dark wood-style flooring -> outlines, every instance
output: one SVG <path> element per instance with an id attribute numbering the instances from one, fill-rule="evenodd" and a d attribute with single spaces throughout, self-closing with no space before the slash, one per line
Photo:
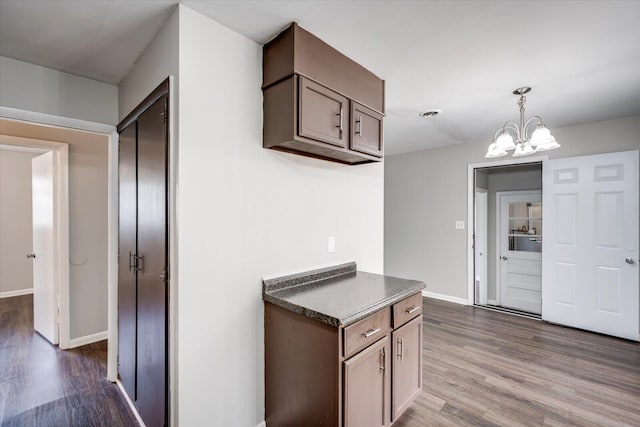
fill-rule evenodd
<path id="1" fill-rule="evenodd" d="M 567 425 L 590 426 L 640 426 L 640 344 L 632 342 L 487 310 L 424 298 L 424 380 L 423 393 L 393 427 L 442 426 L 552 426 Z M 132 426 L 138 424 L 115 385 L 106 380 L 106 341 L 62 352 L 33 331 L 32 296 L 0 299 L 0 426 Z"/>
<path id="2" fill-rule="evenodd" d="M 640 426 L 640 344 L 633 342 L 474 307 L 459 305 L 425 298 L 423 303 L 424 315 L 423 372 L 424 378 L 423 393 L 393 427 L 436 426 L 558 426 L 562 425 L 595 426 Z"/>
<path id="3" fill-rule="evenodd" d="M 107 341 L 102 341 L 63 352 L 33 331 L 33 303 L 31 295 L 16 297 L 0 299 L 0 425 L 13 427 L 70 426 L 134 426 L 138 424 L 116 385 L 106 381 Z"/>

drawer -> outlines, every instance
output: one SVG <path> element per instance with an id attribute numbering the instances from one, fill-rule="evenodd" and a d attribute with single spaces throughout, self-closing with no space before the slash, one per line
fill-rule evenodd
<path id="1" fill-rule="evenodd" d="M 393 313 L 393 327 L 398 328 L 408 321 L 422 314 L 422 293 L 419 292 L 411 296 L 400 301 L 393 305 L 392 309 Z"/>
<path id="2" fill-rule="evenodd" d="M 373 314 L 344 329 L 344 340 L 343 353 L 345 358 L 349 357 L 364 348 L 374 343 L 387 334 L 390 330 L 390 310 L 388 307 L 383 310 Z"/>

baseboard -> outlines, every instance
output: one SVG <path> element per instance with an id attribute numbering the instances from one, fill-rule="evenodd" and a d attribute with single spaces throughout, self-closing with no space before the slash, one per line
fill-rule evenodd
<path id="1" fill-rule="evenodd" d="M 122 394 L 133 413 L 136 419 L 141 427 L 146 427 L 144 422 L 139 414 L 137 409 L 131 400 L 119 379 L 115 381 L 121 393 Z"/>
<path id="2" fill-rule="evenodd" d="M 487 300 L 487 304 L 490 305 L 497 306 L 498 304 L 496 300 Z"/>
<path id="3" fill-rule="evenodd" d="M 33 288 L 29 288 L 27 289 L 23 289 L 19 290 L 11 291 L 0 292 L 0 298 L 6 298 L 24 295 L 33 294 Z"/>
<path id="4" fill-rule="evenodd" d="M 445 301 L 464 305 L 468 305 L 468 300 L 463 298 L 456 297 L 443 294 L 440 294 L 423 290 L 421 294 L 425 297 L 441 300 Z"/>
<path id="5" fill-rule="evenodd" d="M 260 423 L 255 426 L 257 427 L 266 427 L 266 421 L 264 421 L 260 422 Z"/>
<path id="6" fill-rule="evenodd" d="M 69 341 L 69 349 L 78 347 L 100 341 L 108 339 L 108 332 L 106 331 L 101 332 L 76 338 Z"/>

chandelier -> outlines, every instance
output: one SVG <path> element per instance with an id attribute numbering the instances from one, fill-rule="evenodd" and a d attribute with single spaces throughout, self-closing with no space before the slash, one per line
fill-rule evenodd
<path id="1" fill-rule="evenodd" d="M 495 158 L 508 155 L 508 151 L 515 150 L 513 154 L 514 157 L 524 156 L 538 152 L 553 150 L 561 147 L 552 135 L 539 116 L 533 116 L 525 122 L 524 116 L 526 100 L 525 94 L 531 91 L 531 87 L 521 87 L 513 91 L 513 94 L 520 96 L 518 103 L 520 110 L 520 125 L 512 121 L 507 121 L 496 133 L 493 141 L 489 146 L 485 158 Z M 529 128 L 535 124 L 535 129 L 529 138 Z M 514 136 L 516 139 L 514 143 Z"/>

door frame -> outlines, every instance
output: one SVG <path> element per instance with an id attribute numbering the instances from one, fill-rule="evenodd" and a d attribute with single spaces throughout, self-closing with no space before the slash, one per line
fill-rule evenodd
<path id="1" fill-rule="evenodd" d="M 501 253 L 502 245 L 502 229 L 501 225 L 502 219 L 501 198 L 504 196 L 539 195 L 542 202 L 542 190 L 512 190 L 510 191 L 500 191 L 496 192 L 496 226 L 495 230 L 496 254 Z M 496 265 L 495 271 L 496 281 L 496 305 L 501 307 L 502 270 L 502 267 L 504 263 L 502 263 L 499 257 L 495 259 Z"/>
<path id="2" fill-rule="evenodd" d="M 63 142 L 36 139 L 5 135 L 0 135 L 0 144 L 8 145 L 47 151 L 51 151 L 54 156 L 54 256 L 53 286 L 54 290 L 54 306 L 58 307 L 59 311 L 54 313 L 54 323 L 58 323 L 57 342 L 52 343 L 58 345 L 62 349 L 70 348 L 70 318 L 69 295 L 69 214 L 68 161 L 68 144 Z"/>
<path id="3" fill-rule="evenodd" d="M 475 297 L 474 292 L 475 288 L 474 271 L 474 231 L 475 191 L 475 169 L 479 169 L 497 166 L 519 165 L 533 163 L 542 163 L 544 168 L 545 162 L 549 159 L 548 154 L 544 156 L 539 156 L 523 158 L 514 158 L 489 162 L 473 163 L 468 163 L 467 178 L 467 223 L 469 226 L 467 228 L 467 300 L 466 305 L 474 305 Z"/>
<path id="4" fill-rule="evenodd" d="M 117 309 L 117 293 L 114 293 L 114 283 L 117 288 L 117 169 L 118 137 L 115 126 L 101 123 L 0 106 L 0 118 L 20 122 L 52 127 L 65 128 L 104 134 L 108 137 L 108 198 L 107 202 L 108 208 L 107 264 L 108 268 L 107 276 L 108 298 L 108 353 L 107 378 L 115 382 L 117 350 L 113 345 L 114 339 L 117 343 L 117 317 L 113 320 L 112 311 Z M 66 242 L 61 247 L 60 257 L 62 268 L 62 273 L 59 290 L 60 295 L 59 336 L 59 346 L 62 350 L 71 348 L 70 329 L 69 269 L 68 262 L 61 262 L 69 259 L 68 189 L 68 148 L 66 152 L 67 165 L 64 177 L 66 188 L 65 196 L 68 201 L 62 205 L 66 211 L 60 215 L 66 219 L 66 224 L 61 231 L 62 241 Z"/>
<path id="5" fill-rule="evenodd" d="M 478 226 L 478 218 L 481 218 L 480 226 L 484 228 L 484 242 L 480 245 L 475 245 L 475 239 L 474 242 L 474 280 L 477 275 L 476 254 L 476 249 L 480 249 L 484 251 L 484 256 L 483 260 L 484 266 L 481 283 L 484 283 L 484 290 L 479 290 L 480 294 L 478 300 L 480 305 L 488 305 L 488 262 L 487 258 L 488 248 L 488 189 L 480 188 L 475 189 L 474 209 L 475 215 L 473 225 L 474 229 L 474 236 L 478 234 L 475 230 Z M 483 194 L 484 202 L 485 203 L 484 210 L 480 211 L 483 215 L 478 215 L 477 203 L 476 202 L 478 193 Z M 474 302 L 476 300 L 474 294 Z"/>

